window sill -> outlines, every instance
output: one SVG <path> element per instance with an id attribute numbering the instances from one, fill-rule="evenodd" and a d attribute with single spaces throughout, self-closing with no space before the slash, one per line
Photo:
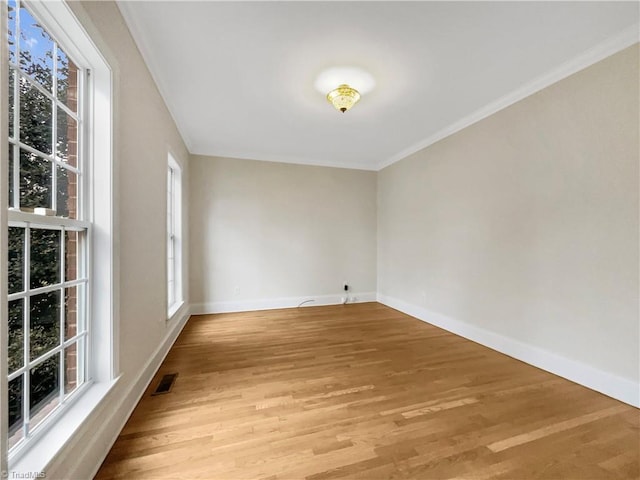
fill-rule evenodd
<path id="1" fill-rule="evenodd" d="M 184 301 L 174 303 L 169 309 L 168 312 L 167 321 L 170 321 L 174 319 L 185 304 Z"/>
<path id="2" fill-rule="evenodd" d="M 48 429 L 16 453 L 16 457 L 9 459 L 9 478 L 26 478 L 24 474 L 30 474 L 32 479 L 38 472 L 44 472 L 56 456 L 67 444 L 84 423 L 94 410 L 117 383 L 120 376 L 113 381 L 92 383 L 74 403 L 68 406 Z"/>

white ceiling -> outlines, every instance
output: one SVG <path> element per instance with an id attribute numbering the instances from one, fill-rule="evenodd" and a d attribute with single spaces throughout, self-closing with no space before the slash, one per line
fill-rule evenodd
<path id="1" fill-rule="evenodd" d="M 638 40 L 639 3 L 633 2 L 256 2 L 125 2 L 118 4 L 191 153 L 376 170 Z M 313 86 L 320 71 L 332 66 L 351 66 L 363 68 L 374 76 L 377 85 L 349 113 L 338 113 Z"/>

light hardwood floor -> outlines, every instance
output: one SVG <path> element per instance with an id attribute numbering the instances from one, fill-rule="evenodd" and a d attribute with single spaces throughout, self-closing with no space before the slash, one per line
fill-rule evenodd
<path id="1" fill-rule="evenodd" d="M 378 479 L 414 478 L 419 479 L 610 479 L 639 478 L 640 426 L 639 410 L 432 326 L 377 303 L 315 307 L 192 317 L 177 341 L 101 467 L 96 478 L 266 479 L 320 479 L 345 478 Z M 173 391 L 163 396 L 149 396 L 161 374 L 179 372 Z"/>

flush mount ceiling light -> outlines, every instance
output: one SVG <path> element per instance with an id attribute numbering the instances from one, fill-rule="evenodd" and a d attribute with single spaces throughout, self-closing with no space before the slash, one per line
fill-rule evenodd
<path id="1" fill-rule="evenodd" d="M 343 113 L 348 110 L 360 100 L 360 94 L 358 91 L 346 84 L 342 84 L 327 94 L 327 99 L 335 108 Z"/>
<path id="2" fill-rule="evenodd" d="M 362 95 L 372 90 L 375 85 L 374 79 L 368 72 L 356 67 L 333 67 L 322 71 L 315 81 L 315 88 L 324 95 L 326 95 L 327 100 L 338 110 L 344 113 L 357 103 Z"/>

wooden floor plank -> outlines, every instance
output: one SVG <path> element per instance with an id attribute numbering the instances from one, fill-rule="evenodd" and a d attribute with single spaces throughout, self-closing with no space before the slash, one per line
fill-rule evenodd
<path id="1" fill-rule="evenodd" d="M 327 479 L 457 478 L 474 479 L 638 479 L 640 468 L 640 412 L 634 408 L 422 322 L 377 303 L 289 309 L 192 317 L 157 373 L 96 476 L 100 480 L 129 478 L 238 480 Z M 149 395 L 162 374 L 179 373 L 171 393 L 159 396 Z"/>

